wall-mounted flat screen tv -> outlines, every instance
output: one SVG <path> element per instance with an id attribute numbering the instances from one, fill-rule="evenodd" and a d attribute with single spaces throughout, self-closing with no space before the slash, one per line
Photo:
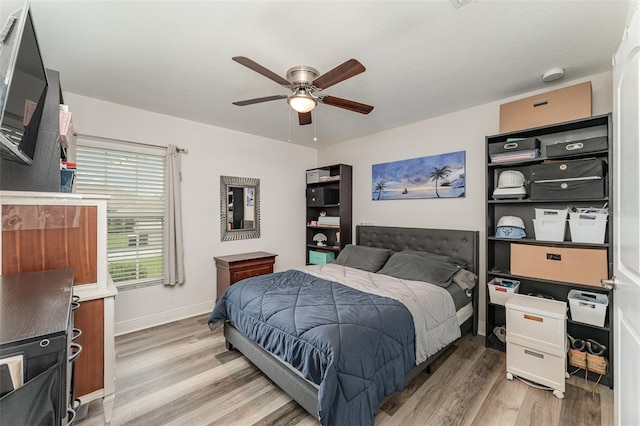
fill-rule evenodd
<path id="1" fill-rule="evenodd" d="M 3 159 L 31 165 L 34 156 L 40 122 L 48 85 L 46 71 L 42 60 L 28 1 L 13 2 L 8 1 L 1 7 L 5 11 L 9 10 L 8 16 L 0 16 L 0 43 L 0 73 L 2 87 L 0 89 L 0 155 Z M 11 4 L 18 7 L 10 9 Z"/>

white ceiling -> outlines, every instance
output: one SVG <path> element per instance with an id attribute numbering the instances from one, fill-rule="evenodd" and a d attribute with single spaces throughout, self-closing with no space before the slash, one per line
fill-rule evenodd
<path id="1" fill-rule="evenodd" d="M 615 52 L 622 37 L 629 1 L 500 1 L 476 0 L 456 9 L 450 1 L 295 1 L 59 1 L 31 0 L 33 16 L 46 67 L 60 71 L 64 91 L 230 129 L 312 147 L 337 143 L 530 91 L 555 87 L 540 80 L 541 72 L 553 67 L 565 67 L 567 81 L 611 70 L 611 55 Z M 242 107 L 231 105 L 233 101 L 287 93 L 287 89 L 231 60 L 232 56 L 245 56 L 284 77 L 289 67 L 308 64 L 323 73 L 352 57 L 358 59 L 368 70 L 328 89 L 322 93 L 373 105 L 375 109 L 368 116 L 325 105 L 317 107 L 317 142 L 313 141 L 315 125 L 299 126 L 285 99 Z M 82 132 L 82 123 L 75 125 Z"/>

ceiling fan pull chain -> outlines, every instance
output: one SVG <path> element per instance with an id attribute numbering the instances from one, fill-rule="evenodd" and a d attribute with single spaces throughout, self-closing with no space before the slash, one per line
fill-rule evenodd
<path id="1" fill-rule="evenodd" d="M 317 142 L 317 121 L 318 109 L 320 108 L 315 108 L 314 111 L 314 136 L 313 141 L 316 142 Z"/>
<path id="2" fill-rule="evenodd" d="M 287 105 L 288 123 L 288 142 L 291 143 L 291 112 L 290 107 L 289 109 Z"/>

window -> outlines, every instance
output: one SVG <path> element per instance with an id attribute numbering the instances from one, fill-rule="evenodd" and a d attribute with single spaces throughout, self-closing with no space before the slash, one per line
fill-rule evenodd
<path id="1" fill-rule="evenodd" d="M 79 139 L 77 149 L 76 193 L 106 194 L 111 196 L 107 203 L 107 230 L 108 236 L 107 247 L 108 269 L 114 282 L 119 289 L 135 288 L 144 286 L 161 284 L 163 280 L 163 232 L 165 189 L 165 165 L 166 157 L 164 149 L 144 146 L 126 145 L 115 142 Z"/>

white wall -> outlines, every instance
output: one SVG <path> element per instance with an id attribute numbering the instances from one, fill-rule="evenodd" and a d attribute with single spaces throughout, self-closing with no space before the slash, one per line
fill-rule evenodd
<path id="1" fill-rule="evenodd" d="M 318 166 L 340 163 L 353 165 L 353 224 L 368 223 L 377 225 L 475 230 L 480 231 L 480 289 L 485 285 L 486 272 L 485 179 L 485 136 L 499 133 L 499 104 L 540 93 L 528 93 L 453 113 L 361 138 L 319 149 L 318 156 Z M 462 150 L 466 151 L 466 197 L 461 199 L 398 200 L 372 201 L 372 165 L 380 163 L 433 155 Z M 543 92 L 591 80 L 592 84 L 592 115 L 604 114 L 612 111 L 613 99 L 612 72 L 607 72 L 584 79 L 549 86 Z M 480 333 L 484 328 L 484 291 L 480 292 Z"/>
<path id="2" fill-rule="evenodd" d="M 499 104 L 535 94 L 530 92 L 514 98 L 505 99 L 324 148 L 317 152 L 313 149 L 241 133 L 68 93 L 64 97 L 74 115 L 74 124 L 78 132 L 106 137 L 164 145 L 171 143 L 190 150 L 182 156 L 183 180 L 183 202 L 186 284 L 174 288 L 157 286 L 120 292 L 116 300 L 116 330 L 119 334 L 210 311 L 216 298 L 214 256 L 261 250 L 277 253 L 276 271 L 304 264 L 304 251 L 300 248 L 304 241 L 304 171 L 312 167 L 341 163 L 354 165 L 354 224 L 365 222 L 379 225 L 480 230 L 481 285 L 485 284 L 485 145 L 485 136 L 499 133 Z M 466 198 L 393 201 L 371 201 L 371 165 L 380 163 L 450 152 L 466 150 Z M 262 238 L 258 239 L 220 243 L 219 220 L 219 175 L 260 178 Z M 593 115 L 603 114 L 612 111 L 612 74 L 608 72 L 585 79 L 550 86 L 548 90 L 592 80 Z M 484 323 L 484 292 L 481 292 L 480 321 Z"/>
<path id="3" fill-rule="evenodd" d="M 278 254 L 275 265 L 277 271 L 304 264 L 305 170 L 316 166 L 316 150 L 128 107 L 65 92 L 64 98 L 74 115 L 74 125 L 77 133 L 162 145 L 172 143 L 190 152 L 182 155 L 182 195 L 186 280 L 185 285 L 173 287 L 157 286 L 120 292 L 116 299 L 116 332 L 119 334 L 211 311 L 216 295 L 216 281 L 213 257 L 223 255 L 254 251 L 266 251 Z M 229 242 L 220 242 L 219 175 L 259 178 L 261 187 L 261 238 Z"/>

